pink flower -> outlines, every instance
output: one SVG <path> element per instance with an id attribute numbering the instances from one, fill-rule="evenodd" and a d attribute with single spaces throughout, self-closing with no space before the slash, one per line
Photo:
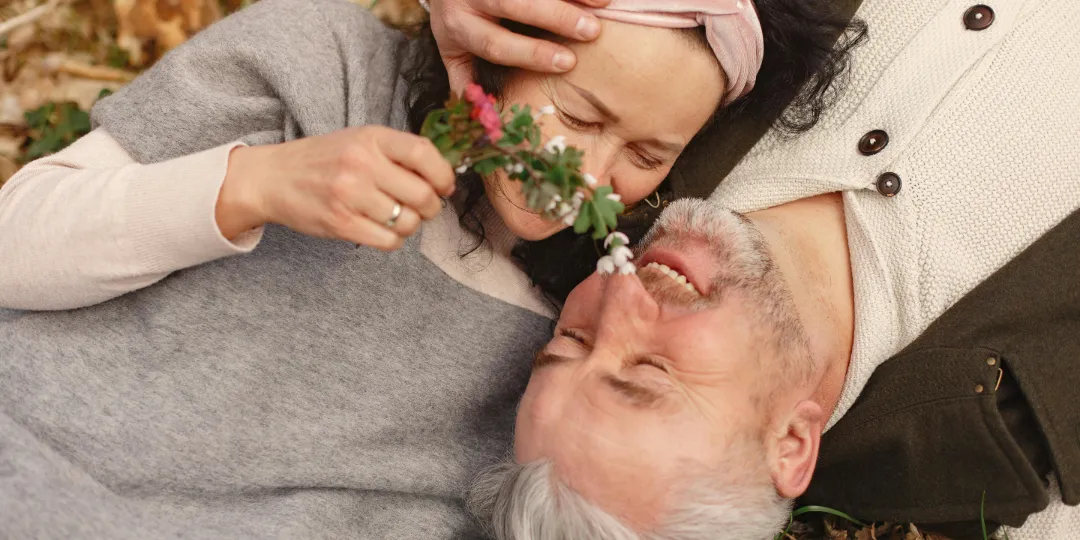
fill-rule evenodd
<path id="1" fill-rule="evenodd" d="M 464 94 L 465 98 L 471 103 L 475 105 L 480 105 L 488 101 L 487 96 L 481 86 L 472 82 L 467 87 Z"/>
<path id="2" fill-rule="evenodd" d="M 502 123 L 502 119 L 492 105 L 488 104 L 480 113 L 478 119 L 485 129 L 488 136 L 494 143 L 503 138 Z"/>

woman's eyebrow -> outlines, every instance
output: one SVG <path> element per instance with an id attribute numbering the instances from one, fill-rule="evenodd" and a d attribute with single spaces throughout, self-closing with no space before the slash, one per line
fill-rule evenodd
<path id="1" fill-rule="evenodd" d="M 568 83 L 570 87 L 576 91 L 579 95 L 587 101 L 601 113 L 605 118 L 614 123 L 619 123 L 622 119 L 607 107 L 597 96 L 590 92 L 571 83 Z"/>

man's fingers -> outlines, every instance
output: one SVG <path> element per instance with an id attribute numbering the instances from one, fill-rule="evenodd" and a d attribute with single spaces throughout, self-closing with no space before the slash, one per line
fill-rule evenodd
<path id="1" fill-rule="evenodd" d="M 473 64 L 471 55 L 466 55 L 459 57 L 451 57 L 443 56 L 443 61 L 447 70 L 451 91 L 455 94 L 461 95 L 467 86 L 473 81 Z"/>
<path id="2" fill-rule="evenodd" d="M 484 5 L 490 9 L 489 15 L 504 19 L 508 19 L 546 30 L 567 38 L 585 41 L 591 41 L 600 34 L 600 22 L 594 15 L 566 0 L 485 0 Z M 597 6 L 608 3 L 596 1 L 588 4 Z"/>
<path id="3" fill-rule="evenodd" d="M 567 48 L 545 40 L 536 39 L 517 34 L 497 24 L 486 20 L 476 19 L 470 31 L 458 37 L 464 42 L 464 47 L 474 54 L 496 64 L 520 68 L 538 72 L 565 72 L 573 68 L 576 62 L 574 54 Z"/>

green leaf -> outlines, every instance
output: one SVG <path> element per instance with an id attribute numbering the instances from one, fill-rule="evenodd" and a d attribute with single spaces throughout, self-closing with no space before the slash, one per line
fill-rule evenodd
<path id="1" fill-rule="evenodd" d="M 493 158 L 493 159 L 482 160 L 473 165 L 473 169 L 478 173 L 482 175 L 489 175 L 495 172 L 500 166 L 497 162 L 497 160 Z"/>
<path id="2" fill-rule="evenodd" d="M 90 117 L 88 113 L 80 109 L 74 104 L 70 104 L 70 107 L 65 109 L 61 127 L 64 133 L 73 135 L 77 137 L 89 132 L 91 127 Z"/>
<path id="3" fill-rule="evenodd" d="M 802 507 L 792 512 L 791 516 L 794 518 L 809 513 L 822 513 L 832 515 L 844 519 L 861 527 L 866 527 L 866 524 L 855 518 L 841 511 L 826 507 L 810 505 Z"/>
<path id="4" fill-rule="evenodd" d="M 112 67 L 120 69 L 128 67 L 130 63 L 129 53 L 115 44 L 111 44 L 108 49 L 106 56 L 106 64 Z"/>
<path id="5" fill-rule="evenodd" d="M 48 103 L 37 109 L 24 112 L 24 117 L 28 125 L 31 130 L 41 130 L 46 128 L 49 124 L 49 120 L 55 110 L 55 103 Z"/>
<path id="6" fill-rule="evenodd" d="M 606 204 L 601 206 L 601 212 L 607 225 L 611 230 L 615 230 L 618 225 L 618 220 L 617 216 L 618 212 L 614 210 L 614 204 L 619 204 L 613 201 L 605 199 Z"/>
<path id="7" fill-rule="evenodd" d="M 99 101 L 107 97 L 108 97 L 114 93 L 111 89 L 105 88 L 103 88 L 99 93 L 95 101 Z"/>
<path id="8" fill-rule="evenodd" d="M 578 217 L 573 225 L 573 229 L 576 234 L 583 234 L 591 228 L 592 224 L 591 218 L 592 214 L 591 211 L 592 205 L 591 201 L 585 201 L 580 209 Z"/>
<path id="9" fill-rule="evenodd" d="M 980 519 L 982 531 L 983 540 L 988 540 L 987 530 L 985 516 L 985 507 L 986 491 L 984 490 L 982 494 L 980 509 Z"/>
<path id="10" fill-rule="evenodd" d="M 535 151 L 539 148 L 541 144 L 541 139 L 539 127 L 533 126 L 527 131 L 527 140 L 529 141 L 531 149 Z"/>
<path id="11" fill-rule="evenodd" d="M 609 234 L 608 227 L 599 211 L 598 207 L 594 204 L 590 205 L 591 215 L 591 219 L 594 231 L 592 236 L 594 240 L 599 240 L 604 238 Z"/>
<path id="12" fill-rule="evenodd" d="M 449 134 L 443 134 L 436 137 L 433 141 L 436 147 L 440 152 L 444 154 L 450 150 L 454 144 L 453 140 Z"/>

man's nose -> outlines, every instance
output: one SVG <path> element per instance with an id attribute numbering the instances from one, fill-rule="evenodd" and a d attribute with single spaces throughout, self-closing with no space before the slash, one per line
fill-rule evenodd
<path id="1" fill-rule="evenodd" d="M 660 308 L 658 304 L 648 292 L 636 275 L 616 275 L 607 276 L 605 281 L 600 314 L 599 333 L 614 336 L 621 340 L 629 340 L 649 335 L 652 328 L 659 320 Z"/>

